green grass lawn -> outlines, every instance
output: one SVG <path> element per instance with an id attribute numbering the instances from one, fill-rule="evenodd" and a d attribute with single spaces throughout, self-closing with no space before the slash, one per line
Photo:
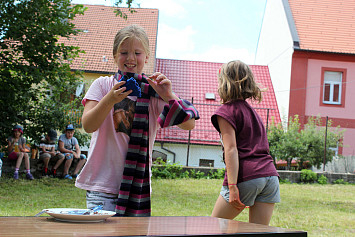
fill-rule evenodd
<path id="1" fill-rule="evenodd" d="M 307 231 L 309 236 L 355 236 L 355 185 L 285 184 L 281 184 L 281 194 L 282 202 L 276 206 L 270 225 L 280 227 Z M 48 178 L 39 180 L 29 181 L 22 179 L 16 181 L 10 178 L 0 178 L 0 216 L 32 216 L 45 208 L 69 207 L 74 208 L 85 208 L 85 191 L 74 187 L 74 181 Z M 154 179 L 152 183 L 152 216 L 210 216 L 215 202 L 219 194 L 222 180 L 192 179 L 158 180 Z M 235 220 L 248 221 L 248 211 L 247 209 Z"/>

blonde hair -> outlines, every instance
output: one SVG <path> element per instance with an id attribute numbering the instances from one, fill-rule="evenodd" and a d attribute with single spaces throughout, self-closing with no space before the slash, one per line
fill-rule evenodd
<path id="1" fill-rule="evenodd" d="M 113 50 L 113 58 L 116 55 L 118 50 L 123 42 L 127 39 L 134 38 L 138 40 L 142 43 L 145 52 L 148 57 L 150 54 L 149 44 L 149 40 L 147 35 L 143 28 L 137 25 L 129 25 L 119 30 L 114 39 Z"/>
<path id="2" fill-rule="evenodd" d="M 251 70 L 248 65 L 238 60 L 232 61 L 222 65 L 218 74 L 218 92 L 221 99 L 222 104 L 234 101 L 240 99 L 246 100 L 246 99 L 250 98 L 253 100 L 260 102 L 262 99 L 262 91 L 254 80 L 254 76 Z"/>

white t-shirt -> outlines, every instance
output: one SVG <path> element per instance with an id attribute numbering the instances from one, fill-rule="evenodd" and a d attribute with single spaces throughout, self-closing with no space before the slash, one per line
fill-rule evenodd
<path id="1" fill-rule="evenodd" d="M 129 128 L 132 121 L 137 97 L 129 97 L 114 106 L 98 130 L 93 132 L 90 145 L 88 158 L 86 163 L 76 180 L 75 186 L 82 189 L 114 194 L 118 195 L 124 168 L 125 159 L 128 148 L 129 138 L 128 134 L 130 130 Z M 154 142 L 159 125 L 157 120 L 166 103 L 160 99 L 151 97 L 149 105 L 149 151 L 150 165 Z M 117 82 L 112 75 L 111 77 L 101 77 L 95 80 L 84 97 L 83 104 L 85 105 L 86 100 L 100 101 L 112 88 Z"/>

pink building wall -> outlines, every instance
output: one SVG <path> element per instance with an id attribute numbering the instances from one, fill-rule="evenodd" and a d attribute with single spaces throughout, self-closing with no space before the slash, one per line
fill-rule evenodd
<path id="1" fill-rule="evenodd" d="M 308 60 L 307 83 L 307 87 L 306 94 L 307 100 L 305 112 L 306 115 L 310 115 L 319 114 L 322 116 L 329 116 L 335 118 L 340 118 L 355 119 L 355 106 L 353 102 L 355 101 L 355 63 L 347 62 L 331 61 L 315 60 L 311 59 Z M 321 88 L 322 68 L 337 68 L 346 70 L 346 79 L 345 102 L 345 107 L 335 106 L 330 107 L 328 106 L 320 106 L 319 101 L 321 97 Z"/>
<path id="2" fill-rule="evenodd" d="M 355 153 L 355 107 L 352 102 L 355 101 L 355 62 L 347 60 L 341 61 L 335 57 L 334 60 L 328 60 L 331 58 L 324 56 L 300 53 L 294 59 L 295 65 L 297 65 L 298 70 L 293 70 L 292 72 L 290 100 L 294 102 L 290 104 L 291 117 L 297 113 L 300 117 L 301 125 L 307 122 L 308 117 L 313 116 L 321 116 L 324 122 L 327 115 L 330 118 L 335 126 L 340 125 L 345 131 L 343 141 L 343 148 L 340 148 L 339 153 L 345 156 L 354 155 Z M 342 92 L 344 96 L 342 101 L 342 105 L 325 105 L 321 103 L 322 95 L 322 72 L 325 68 L 340 69 L 344 71 L 346 83 L 343 86 Z"/>
<path id="3" fill-rule="evenodd" d="M 298 114 L 302 125 L 307 122 L 308 117 L 313 116 L 320 116 L 323 120 L 325 126 L 325 119 L 327 115 L 333 122 L 334 126 L 340 125 L 341 128 L 345 130 L 343 141 L 344 147 L 339 149 L 339 153 L 345 156 L 355 155 L 355 107 L 353 101 L 355 101 L 355 61 L 354 57 L 350 57 L 338 55 L 330 55 L 318 53 L 302 52 L 295 52 L 293 59 L 293 69 L 291 75 L 290 108 L 290 117 Z M 344 96 L 342 99 L 342 105 L 324 105 L 322 102 L 322 72 L 328 68 L 335 69 L 339 69 L 343 71 L 345 83 L 343 85 L 342 93 Z"/>
<path id="4" fill-rule="evenodd" d="M 306 99 L 307 101 L 305 109 L 305 116 L 315 116 L 319 115 L 323 117 L 329 116 L 335 122 L 339 122 L 343 120 L 355 120 L 355 106 L 353 102 L 355 101 L 355 63 L 351 62 L 328 61 L 313 59 L 309 59 L 308 62 Z M 320 106 L 321 93 L 322 87 L 321 83 L 322 73 L 322 68 L 332 68 L 345 69 L 346 73 L 346 86 L 342 93 L 345 93 L 344 107 L 336 106 Z M 343 142 L 344 146 L 342 150 L 343 155 L 355 155 L 355 128 L 346 127 L 345 130 Z M 339 121 L 336 121 L 335 118 L 340 119 Z M 349 124 L 355 123 L 353 122 Z"/>

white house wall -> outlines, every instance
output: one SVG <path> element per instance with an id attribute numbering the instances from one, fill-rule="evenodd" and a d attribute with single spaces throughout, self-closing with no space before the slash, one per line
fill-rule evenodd
<path id="1" fill-rule="evenodd" d="M 214 146 L 194 145 L 190 145 L 188 166 L 198 167 L 200 159 L 214 160 L 214 168 L 225 168 L 223 161 L 222 155 L 222 151 L 220 146 Z M 175 163 L 181 165 L 186 166 L 187 162 L 187 144 L 180 144 L 164 143 L 163 147 L 175 153 L 176 155 L 175 159 Z M 161 144 L 159 142 L 155 142 L 154 146 L 154 150 L 161 152 L 167 155 L 167 159 L 170 163 L 174 163 L 174 155 L 169 152 L 161 148 Z"/>
<path id="2" fill-rule="evenodd" d="M 274 89 L 278 106 L 283 122 L 287 121 L 289 106 L 290 85 L 291 69 L 293 49 L 293 42 L 285 12 L 283 4 L 281 0 L 267 0 L 266 8 L 261 31 L 255 59 L 255 65 L 267 65 L 269 68 L 270 74 Z"/>

